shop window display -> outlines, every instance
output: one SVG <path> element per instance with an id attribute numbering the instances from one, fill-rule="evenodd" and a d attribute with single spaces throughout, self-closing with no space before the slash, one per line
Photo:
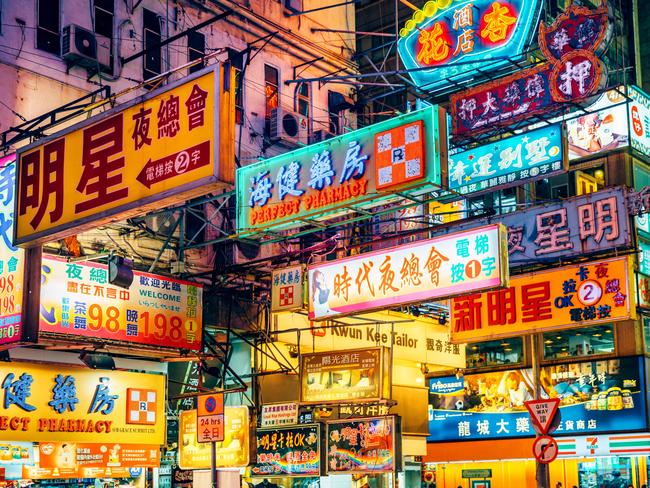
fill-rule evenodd
<path id="1" fill-rule="evenodd" d="M 557 359 L 589 356 L 613 353 L 615 349 L 614 328 L 612 324 L 595 326 L 556 332 L 556 331 L 543 334 L 544 350 L 544 359 Z"/>
<path id="2" fill-rule="evenodd" d="M 473 344 L 467 346 L 467 368 L 477 368 L 507 365 L 515 365 L 523 363 L 524 358 L 523 353 L 523 339 L 519 337 L 492 341 L 481 342 Z"/>
<path id="3" fill-rule="evenodd" d="M 611 457 L 596 458 L 592 461 L 584 462 L 578 464 L 579 472 L 579 488 L 599 488 L 603 486 L 610 488 L 626 488 L 631 485 L 633 476 L 631 459 L 628 457 L 619 457 L 615 456 Z"/>

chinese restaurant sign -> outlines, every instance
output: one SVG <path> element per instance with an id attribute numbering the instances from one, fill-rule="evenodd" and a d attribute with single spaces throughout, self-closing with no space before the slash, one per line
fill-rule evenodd
<path id="1" fill-rule="evenodd" d="M 40 442 L 92 442 L 113 441 L 117 438 L 124 443 L 163 445 L 165 440 L 165 376 L 161 375 L 115 371 L 85 369 L 59 366 L 55 367 L 17 362 L 12 362 L 0 367 L 0 378 L 4 401 L 0 410 L 0 435 L 3 439 Z"/>
<path id="2" fill-rule="evenodd" d="M 309 282 L 309 318 L 319 320 L 343 314 L 348 314 L 449 297 L 455 295 L 505 286 L 508 280 L 506 229 L 498 223 L 488 226 L 415 242 L 392 248 L 353 256 L 339 260 L 311 265 L 308 270 Z"/>
<path id="3" fill-rule="evenodd" d="M 387 417 L 370 418 L 342 421 L 327 422 L 326 450 L 328 474 L 393 472 L 399 467 L 401 460 L 401 433 L 397 432 L 399 428 L 399 418 L 395 416 L 385 416 Z"/>
<path id="4" fill-rule="evenodd" d="M 642 357 L 622 357 L 615 359 L 543 366 L 540 373 L 540 383 L 548 398 L 561 398 L 559 413 L 561 421 L 553 436 L 642 430 L 647 428 L 643 361 Z M 522 437 L 535 437 L 535 431 L 523 402 L 533 399 L 534 381 L 531 368 L 496 372 L 480 373 L 429 379 L 429 442 L 441 442 Z"/>
<path id="5" fill-rule="evenodd" d="M 333 351 L 339 349 L 342 342 L 351 348 L 364 348 L 382 346 L 392 348 L 393 358 L 407 361 L 441 365 L 451 368 L 460 368 L 465 366 L 465 346 L 449 343 L 449 327 L 435 320 L 421 316 L 416 318 L 411 315 L 390 311 L 382 311 L 351 317 L 341 317 L 334 321 L 311 321 L 302 313 L 282 313 L 273 315 L 273 332 L 279 332 L 276 340 L 289 344 L 304 345 L 305 341 L 316 351 Z M 295 330 L 307 331 L 302 333 L 300 344 Z"/>
<path id="6" fill-rule="evenodd" d="M 563 131 L 560 123 L 549 126 L 487 144 L 449 156 L 448 167 L 449 189 L 462 194 L 485 192 L 491 192 L 501 187 L 518 185 L 524 182 L 552 176 L 565 171 L 567 163 L 562 140 Z"/>
<path id="7" fill-rule="evenodd" d="M 20 150 L 18 158 L 15 243 L 30 245 L 47 240 L 52 240 L 142 211 L 144 206 L 160 208 L 215 189 L 219 174 L 219 145 L 220 125 L 218 120 L 219 82 L 219 65 L 206 71 L 193 75 L 72 127 Z"/>
<path id="8" fill-rule="evenodd" d="M 343 402 L 353 400 L 377 400 L 390 398 L 390 358 L 388 348 L 375 348 L 352 350 L 338 350 L 334 352 L 303 354 L 301 358 L 301 403 Z"/>
<path id="9" fill-rule="evenodd" d="M 443 110 L 436 107 L 430 107 L 387 120 L 346 134 L 237 169 L 236 177 L 237 219 L 238 232 L 245 233 L 272 227 L 290 228 L 302 225 L 304 219 L 319 217 L 351 205 L 379 201 L 392 197 L 394 192 L 422 186 L 424 182 L 439 185 L 441 178 L 441 163 L 445 162 L 447 136 Z"/>
<path id="10" fill-rule="evenodd" d="M 481 0 L 462 0 L 454 2 L 429 1 L 409 19 L 399 33 L 398 52 L 414 83 L 421 89 L 440 89 L 458 81 L 472 77 L 479 69 L 494 70 L 509 65 L 509 58 L 520 56 L 531 40 L 539 19 L 541 0 L 511 0 L 507 1 Z"/>
<path id="11" fill-rule="evenodd" d="M 272 271 L 271 295 L 271 311 L 274 312 L 285 310 L 294 310 L 303 308 L 304 296 L 303 297 L 305 270 L 303 264 L 275 270 Z"/>
<path id="12" fill-rule="evenodd" d="M 537 114 L 562 111 L 564 104 L 584 99 L 596 93 L 606 82 L 606 68 L 597 56 L 607 47 L 612 30 L 608 19 L 609 11 L 606 5 L 593 10 L 571 4 L 548 28 L 541 22 L 538 36 L 540 48 L 547 59 L 546 63 L 462 92 L 451 95 L 452 128 L 455 136 L 471 136 L 503 124 L 511 124 L 526 120 Z"/>
<path id="13" fill-rule="evenodd" d="M 499 215 L 499 222 L 506 226 L 508 231 L 508 249 L 510 266 L 538 264 L 540 259 L 555 260 L 587 255 L 611 249 L 625 249 L 631 246 L 630 222 L 626 205 L 626 191 L 624 187 L 612 187 L 600 191 L 565 199 L 559 202 L 529 208 L 525 210 Z M 485 225 L 491 219 L 482 219 L 471 225 Z"/>
<path id="14" fill-rule="evenodd" d="M 631 128 L 630 137 L 631 135 L 631 145 L 633 149 L 647 156 L 650 155 L 650 97 L 636 86 L 628 86 L 628 96 L 630 100 L 628 104 L 629 119 Z"/>
<path id="15" fill-rule="evenodd" d="M 54 257 L 44 257 L 42 265 L 42 279 L 40 309 L 40 332 L 51 333 L 89 338 L 98 338 L 138 344 L 196 350 L 200 348 L 202 324 L 202 285 L 146 273 L 134 271 L 134 281 L 129 289 L 118 288 L 108 283 L 108 273 L 106 265 L 92 262 L 70 262 Z"/>
<path id="16" fill-rule="evenodd" d="M 320 427 L 316 425 L 305 425 L 288 428 L 277 428 L 270 430 L 257 430 L 256 434 L 257 444 L 257 462 L 251 467 L 251 476 L 320 476 Z"/>
<path id="17" fill-rule="evenodd" d="M 592 262 L 523 275 L 513 276 L 509 288 L 485 293 L 452 298 L 451 305 L 452 342 L 472 342 L 485 340 L 490 338 L 515 336 L 560 328 L 567 328 L 598 323 L 606 323 L 636 318 L 632 262 L 627 256 L 607 260 Z"/>
<path id="18" fill-rule="evenodd" d="M 40 442 L 39 447 L 39 467 L 44 468 L 57 468 L 61 470 L 79 470 L 85 468 L 121 468 L 154 467 L 160 466 L 160 445 L 137 445 L 121 443 L 98 443 Z"/>
<path id="19" fill-rule="evenodd" d="M 22 311 L 24 260 L 24 251 L 12 245 L 12 241 L 14 222 L 14 194 L 16 166 L 14 154 L 0 159 L 0 235 L 2 239 L 0 243 L 0 346 L 20 341 L 22 337 Z"/>
<path id="20" fill-rule="evenodd" d="M 216 465 L 220 468 L 243 467 L 249 465 L 250 447 L 250 440 L 249 413 L 248 408 L 243 406 L 225 406 L 225 436 L 223 442 L 216 442 Z M 211 465 L 211 443 L 198 443 L 197 438 L 197 410 L 180 411 L 179 440 L 179 459 L 178 463 L 181 469 L 209 469 Z"/>
<path id="21" fill-rule="evenodd" d="M 262 428 L 273 427 L 279 427 L 296 424 L 298 421 L 298 414 L 299 408 L 297 403 L 284 403 L 280 404 L 276 404 L 262 405 L 261 410 L 261 417 L 260 424 Z"/>

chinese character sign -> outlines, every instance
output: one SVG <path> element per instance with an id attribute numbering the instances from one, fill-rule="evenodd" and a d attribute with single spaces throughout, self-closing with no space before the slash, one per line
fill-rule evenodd
<path id="1" fill-rule="evenodd" d="M 0 368 L 0 387 L 2 391 L 0 406 L 0 428 L 2 439 L 9 440 L 44 442 L 56 441 L 69 442 L 107 442 L 116 438 L 126 443 L 163 445 L 165 438 L 165 375 L 86 369 L 12 362 Z"/>
<path id="2" fill-rule="evenodd" d="M 39 328 L 41 332 L 115 340 L 129 343 L 196 350 L 200 349 L 202 328 L 202 285 L 141 272 L 134 272 L 134 281 L 129 289 L 120 288 L 108 283 L 108 271 L 106 265 L 89 262 L 70 262 L 52 257 L 45 257 L 42 264 L 42 279 Z"/>
<path id="3" fill-rule="evenodd" d="M 472 136 L 502 125 L 525 121 L 533 115 L 541 113 L 558 113 L 565 109 L 564 104 L 584 99 L 598 91 L 606 82 L 606 69 L 598 57 L 607 45 L 611 36 L 608 17 L 609 12 L 606 4 L 594 10 L 571 4 L 550 26 L 540 23 L 538 40 L 547 62 L 506 77 L 451 95 L 452 128 L 454 136 Z"/>
<path id="4" fill-rule="evenodd" d="M 252 476 L 320 476 L 320 425 L 307 425 L 288 428 L 278 428 L 270 430 L 259 429 L 256 433 L 257 447 L 257 458 L 251 469 Z"/>
<path id="5" fill-rule="evenodd" d="M 23 294 L 24 252 L 13 245 L 12 240 L 14 225 L 14 199 L 16 167 L 14 154 L 0 159 L 0 235 L 2 239 L 0 243 L 0 345 L 21 341 L 22 331 L 22 315 L 21 311 Z"/>
<path id="6" fill-rule="evenodd" d="M 198 74 L 169 89 L 139 98 L 29 146 L 19 152 L 15 242 L 22 244 L 55 239 L 134 212 L 143 205 L 158 202 L 156 207 L 185 199 L 192 193 L 215 187 L 219 174 L 218 114 L 219 72 L 217 67 L 202 75 Z"/>
<path id="7" fill-rule="evenodd" d="M 438 299 L 479 290 L 504 286 L 508 279 L 505 228 L 497 224 L 489 226 L 412 243 L 389 249 L 358 255 L 329 263 L 319 263 L 309 267 L 309 317 L 317 320 L 343 314 L 348 314 L 434 299 Z"/>
<path id="8" fill-rule="evenodd" d="M 472 77 L 480 69 L 493 70 L 506 66 L 509 58 L 521 55 L 531 40 L 538 22 L 542 4 L 539 0 L 463 0 L 456 2 L 428 2 L 407 21 L 399 33 L 398 52 L 406 68 L 410 70 L 410 74 L 415 84 L 424 89 L 439 89 L 452 83 L 448 80 L 457 81 Z"/>
<path id="9" fill-rule="evenodd" d="M 650 97 L 644 92 L 636 86 L 628 86 L 628 95 L 630 99 L 628 106 L 628 113 L 631 130 L 630 134 L 631 138 L 631 144 L 633 149 L 645 155 L 650 155 Z"/>
<path id="10" fill-rule="evenodd" d="M 262 405 L 260 425 L 262 428 L 271 427 L 278 427 L 296 424 L 298 421 L 298 412 L 299 408 L 297 403 L 285 403 L 281 404 L 276 404 Z"/>
<path id="11" fill-rule="evenodd" d="M 263 161 L 239 168 L 236 175 L 237 213 L 237 225 L 239 233 L 265 228 L 293 228 L 304 224 L 301 219 L 322 217 L 347 206 L 384 200 L 392 196 L 394 191 L 421 187 L 423 183 L 440 184 L 441 163 L 446 152 L 446 125 L 442 118 L 445 112 L 437 107 L 431 107 L 410 113 Z"/>
<path id="12" fill-rule="evenodd" d="M 224 420 L 225 436 L 223 442 L 216 442 L 216 466 L 220 468 L 243 467 L 249 465 L 250 449 L 250 435 L 253 429 L 250 427 L 248 406 L 225 406 L 224 411 Z M 178 465 L 183 469 L 209 469 L 211 465 L 211 443 L 198 443 L 197 438 L 197 410 L 186 410 L 180 412 L 179 431 L 179 437 L 178 441 L 179 449 Z"/>
<path id="13" fill-rule="evenodd" d="M 499 187 L 514 186 L 524 182 L 542 178 L 547 178 L 565 171 L 566 165 L 562 141 L 562 126 L 558 124 L 549 126 L 497 141 L 449 156 L 448 161 L 448 178 L 449 188 L 463 194 L 493 191 Z"/>
<path id="14" fill-rule="evenodd" d="M 631 259 L 622 257 L 603 261 L 591 262 L 546 271 L 511 277 L 510 286 L 506 289 L 454 298 L 451 302 L 452 342 L 473 342 L 499 337 L 509 337 L 555 329 L 600 323 L 609 323 L 636 317 Z"/>
<path id="15" fill-rule="evenodd" d="M 272 274 L 271 293 L 271 309 L 273 312 L 287 310 L 294 310 L 303 308 L 304 295 L 303 291 L 304 287 L 305 269 L 303 265 L 290 266 L 292 267 L 273 270 Z"/>
<path id="16" fill-rule="evenodd" d="M 329 474 L 393 472 L 401 461 L 401 436 L 399 431 L 399 417 L 393 416 L 385 416 L 387 417 L 328 422 L 326 442 L 327 470 Z"/>
<path id="17" fill-rule="evenodd" d="M 72 470 L 81 477 L 85 477 L 81 471 L 85 468 L 119 468 L 160 467 L 160 445 L 113 443 L 81 443 L 59 442 L 39 443 L 39 467 L 63 470 Z"/>
<path id="18" fill-rule="evenodd" d="M 495 372 L 479 373 L 430 379 L 428 418 L 429 424 L 429 442 L 441 442 L 522 437 L 535 437 L 535 432 L 524 402 L 533 399 L 534 380 L 531 368 Z M 643 379 L 642 357 L 622 357 L 611 360 L 591 361 L 541 367 L 540 380 L 545 396 L 560 399 L 560 425 L 553 435 L 572 435 L 614 431 L 641 430 L 646 428 L 645 383 Z"/>

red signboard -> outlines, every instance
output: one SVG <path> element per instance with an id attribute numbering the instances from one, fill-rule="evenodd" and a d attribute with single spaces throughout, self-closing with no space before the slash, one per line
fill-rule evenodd
<path id="1" fill-rule="evenodd" d="M 538 427 L 542 434 L 546 434 L 558 410 L 560 402 L 560 398 L 551 398 L 553 399 L 533 400 L 525 401 L 525 405 L 531 416 L 533 423 Z"/>

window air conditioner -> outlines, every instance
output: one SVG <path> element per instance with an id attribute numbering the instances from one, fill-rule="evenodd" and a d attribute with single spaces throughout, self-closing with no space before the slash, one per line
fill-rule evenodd
<path id="1" fill-rule="evenodd" d="M 308 117 L 279 108 L 272 109 L 270 127 L 270 138 L 273 143 L 287 143 L 293 145 L 304 145 L 308 144 Z"/>
<path id="2" fill-rule="evenodd" d="M 70 24 L 64 27 L 62 37 L 62 47 L 61 51 L 63 59 L 76 65 L 84 67 L 89 70 L 96 69 L 98 64 L 102 67 L 106 68 L 110 68 L 111 43 L 109 38 L 95 33 L 92 31 L 74 24 Z"/>

